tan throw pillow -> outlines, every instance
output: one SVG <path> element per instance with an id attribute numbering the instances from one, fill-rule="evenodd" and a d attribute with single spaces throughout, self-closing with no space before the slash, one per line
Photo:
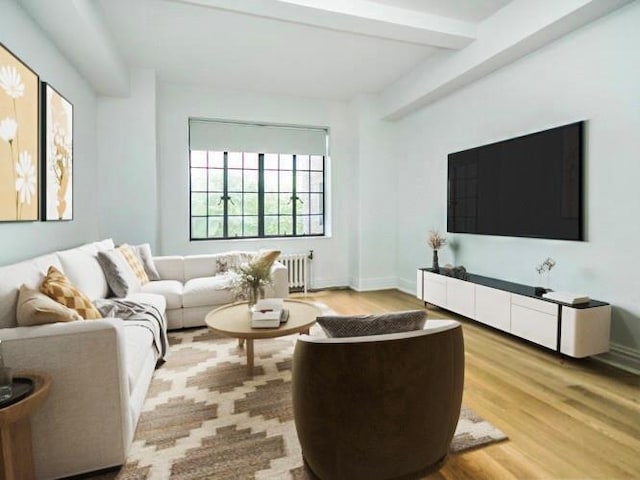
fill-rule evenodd
<path id="1" fill-rule="evenodd" d="M 143 266 L 133 248 L 127 244 L 122 244 L 116 249 L 121 252 L 127 262 L 133 271 L 136 277 L 139 281 L 140 285 L 144 285 L 149 282 L 149 278 Z"/>
<path id="2" fill-rule="evenodd" d="M 46 275 L 40 287 L 40 291 L 57 302 L 77 312 L 83 319 L 98 319 L 102 317 L 98 310 L 93 305 L 89 298 L 74 285 L 70 281 L 65 275 L 53 266 L 50 266 Z"/>
<path id="3" fill-rule="evenodd" d="M 28 288 L 26 285 L 21 285 L 19 292 L 17 306 L 17 324 L 19 327 L 40 325 L 59 322 L 66 322 L 78 320 L 82 320 L 82 317 L 75 311 L 55 301 L 46 295 L 37 290 Z"/>

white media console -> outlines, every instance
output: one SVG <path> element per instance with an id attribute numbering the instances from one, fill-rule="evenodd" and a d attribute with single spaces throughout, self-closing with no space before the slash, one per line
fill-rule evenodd
<path id="1" fill-rule="evenodd" d="M 423 301 L 451 311 L 571 357 L 581 358 L 609 351 L 611 305 L 594 300 L 578 305 L 570 305 L 542 298 L 533 287 L 468 273 L 468 280 L 462 280 L 439 273 L 434 273 L 431 269 L 423 268 L 417 270 L 417 297 Z"/>

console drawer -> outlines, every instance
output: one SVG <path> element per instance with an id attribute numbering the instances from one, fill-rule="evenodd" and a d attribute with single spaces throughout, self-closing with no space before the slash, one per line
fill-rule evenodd
<path id="1" fill-rule="evenodd" d="M 428 272 L 424 272 L 423 277 L 423 301 L 442 307 L 446 307 L 447 303 L 447 294 L 446 277 Z"/>
<path id="2" fill-rule="evenodd" d="M 516 294 L 511 294 L 511 303 L 517 305 L 541 312 L 553 315 L 555 316 L 558 311 L 558 305 L 550 302 Z"/>
<path id="3" fill-rule="evenodd" d="M 511 323 L 511 297 L 509 293 L 504 291 L 480 285 L 476 285 L 476 303 L 475 308 L 476 320 L 483 323 L 504 331 L 509 332 Z"/>
<path id="4" fill-rule="evenodd" d="M 512 303 L 511 308 L 511 333 L 520 337 L 551 349 L 556 349 L 557 337 L 557 305 L 552 305 L 556 311 L 553 315 Z"/>

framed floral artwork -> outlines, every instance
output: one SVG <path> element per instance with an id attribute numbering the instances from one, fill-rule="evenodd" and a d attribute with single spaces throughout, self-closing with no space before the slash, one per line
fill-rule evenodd
<path id="1" fill-rule="evenodd" d="M 38 115 L 39 99 L 39 76 L 0 43 L 0 221 L 33 221 L 39 219 L 39 167 L 39 119 Z"/>
<path id="2" fill-rule="evenodd" d="M 42 82 L 42 146 L 43 150 L 42 165 L 42 220 L 73 220 L 73 105 L 52 87 L 48 83 Z"/>

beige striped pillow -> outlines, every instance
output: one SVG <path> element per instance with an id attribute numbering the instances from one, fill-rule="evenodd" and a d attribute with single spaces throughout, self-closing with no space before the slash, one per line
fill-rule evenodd
<path id="1" fill-rule="evenodd" d="M 149 282 L 149 278 L 143 266 L 134 250 L 129 244 L 123 244 L 116 248 L 123 256 L 133 271 L 142 286 L 143 285 Z"/>

